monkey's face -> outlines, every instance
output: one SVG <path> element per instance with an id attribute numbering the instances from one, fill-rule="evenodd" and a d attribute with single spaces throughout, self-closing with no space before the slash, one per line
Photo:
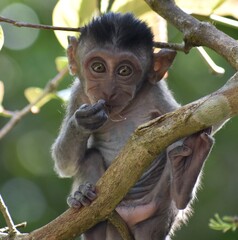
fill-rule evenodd
<path id="1" fill-rule="evenodd" d="M 144 73 L 141 59 L 131 52 L 127 51 L 123 51 L 115 49 L 109 51 L 108 49 L 103 49 L 94 49 L 88 52 L 83 59 L 81 63 L 81 74 L 84 80 L 83 84 L 85 92 L 89 99 L 91 103 L 94 103 L 101 99 L 104 99 L 106 103 L 105 102 L 110 115 L 119 114 L 130 102 L 135 96 L 136 92 L 141 84 L 144 78 Z"/>

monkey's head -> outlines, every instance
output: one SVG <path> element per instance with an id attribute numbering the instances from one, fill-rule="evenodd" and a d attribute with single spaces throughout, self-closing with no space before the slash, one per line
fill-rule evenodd
<path id="1" fill-rule="evenodd" d="M 155 84 L 162 78 L 172 63 L 177 52 L 169 50 L 162 50 L 156 54 L 153 53 L 153 35 L 149 27 L 143 22 L 133 17 L 133 14 L 121 14 L 109 13 L 94 19 L 82 29 L 80 38 L 69 37 L 69 46 L 67 51 L 71 73 L 79 77 L 85 93 L 89 100 L 92 104 L 96 102 L 100 99 L 104 99 L 109 110 L 109 113 L 118 114 L 128 105 L 142 86 L 145 81 Z"/>

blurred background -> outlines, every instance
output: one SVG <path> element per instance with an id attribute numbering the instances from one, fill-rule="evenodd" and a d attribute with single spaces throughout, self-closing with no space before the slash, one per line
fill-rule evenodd
<path id="1" fill-rule="evenodd" d="M 46 224 L 67 209 L 66 197 L 70 190 L 71 179 L 59 179 L 53 170 L 53 164 L 50 154 L 50 148 L 57 135 L 64 113 L 63 101 L 54 99 L 42 107 L 38 114 L 29 114 L 21 120 L 15 128 L 0 141 L 0 192 L 7 205 L 15 223 L 27 221 L 27 228 L 21 231 L 28 232 Z M 238 120 L 236 116 L 227 123 L 225 127 L 215 135 L 216 143 L 204 169 L 202 185 L 194 205 L 194 213 L 187 225 L 183 226 L 181 230 L 177 231 L 174 239 L 179 240 L 185 239 L 222 240 L 238 240 L 238 232 L 229 232 L 225 234 L 212 230 L 208 226 L 209 220 L 216 213 L 222 215 L 238 215 L 238 156 Z M 5 44 L 0 53 L 0 79 L 5 85 L 5 94 L 3 102 L 4 107 L 9 110 L 16 110 L 21 109 L 28 104 L 24 94 L 25 89 L 33 86 L 43 88 L 47 82 L 57 74 L 55 61 L 56 57 L 65 55 L 65 51 L 58 42 L 53 31 L 18 28 L 1 23 L 5 36 Z M 179 53 L 169 73 L 168 83 L 178 101 L 182 104 L 186 104 L 214 91 L 223 85 L 234 72 L 227 62 L 215 53 L 209 50 L 207 51 L 217 64 L 225 69 L 225 74 L 221 76 L 213 75 L 197 50 L 193 49 L 189 54 Z M 52 24 L 52 12 L 57 0 L 39 1 L 26 0 L 22 1 L 12 0 L 0 0 L 0 15 L 14 19 L 33 23 Z M 169 25 L 169 42 L 182 42 L 182 37 L 173 27 Z M 238 38 L 238 30 L 233 29 L 216 24 L 217 27 L 236 39 Z M 67 75 L 61 83 L 59 89 L 69 87 L 73 78 Z M 8 122 L 8 118 L 0 117 L 0 129 Z M 0 214 L 0 228 L 5 226 L 5 222 Z"/>

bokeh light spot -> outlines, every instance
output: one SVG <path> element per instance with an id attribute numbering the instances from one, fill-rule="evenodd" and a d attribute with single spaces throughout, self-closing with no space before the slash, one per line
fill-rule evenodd
<path id="1" fill-rule="evenodd" d="M 12 97 L 19 91 L 18 88 L 20 88 L 21 84 L 21 82 L 17 80 L 21 79 L 22 75 L 22 70 L 17 62 L 13 58 L 8 55 L 1 52 L 0 57 L 0 67 L 1 79 L 4 83 L 5 89 L 5 94 L 10 93 L 10 96 L 8 97 Z"/>
<path id="2" fill-rule="evenodd" d="M 4 47 L 6 47 L 13 50 L 21 50 L 26 48 L 30 46 L 34 43 L 37 38 L 39 34 L 39 30 L 37 29 L 23 28 L 16 27 L 12 25 L 4 23 L 1 23 L 1 24 L 3 28 L 5 38 Z M 8 6 L 2 10 L 0 14 L 4 17 L 9 18 L 13 20 L 31 23 L 38 24 L 39 20 L 37 15 L 34 10 L 26 5 L 19 3 L 15 3 Z"/>
<path id="3" fill-rule="evenodd" d="M 19 160 L 22 166 L 27 170 L 34 175 L 43 175 L 51 174 L 53 170 L 53 161 L 51 161 L 50 152 L 50 145 L 51 147 L 53 141 L 53 137 L 46 131 L 42 130 L 40 131 L 36 130 L 38 131 L 32 131 L 25 134 L 19 139 L 17 146 L 17 151 Z"/>
<path id="4" fill-rule="evenodd" d="M 42 217 L 46 210 L 47 206 L 46 201 L 41 191 L 38 186 L 31 181 L 23 178 L 14 178 L 5 183 L 1 189 L 1 193 L 15 221 L 18 222 L 24 221 L 33 222 L 38 220 Z"/>

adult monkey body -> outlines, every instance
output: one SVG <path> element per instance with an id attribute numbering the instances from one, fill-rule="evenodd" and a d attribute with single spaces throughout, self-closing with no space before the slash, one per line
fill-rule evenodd
<path id="1" fill-rule="evenodd" d="M 106 170 L 137 126 L 163 114 L 175 110 L 180 106 L 174 99 L 163 80 L 161 79 L 172 63 L 176 53 L 170 50 L 161 50 L 158 54 L 153 54 L 153 37 L 149 28 L 130 14 L 125 15 L 109 13 L 94 20 L 82 30 L 79 40 L 73 37 L 69 37 L 69 46 L 67 51 L 71 73 L 79 77 L 80 81 L 76 79 L 72 89 L 71 97 L 63 124 L 60 133 L 53 146 L 53 157 L 55 161 L 55 168 L 61 177 L 74 177 L 72 194 L 68 199 L 69 206 L 75 207 L 88 206 L 96 197 L 96 191 L 93 186 Z M 189 209 L 189 204 L 196 189 L 196 184 L 206 158 L 214 142 L 209 135 L 209 129 L 192 135 L 173 144 L 157 157 L 116 209 L 127 224 L 136 240 L 165 240 L 182 219 L 180 212 L 186 213 Z M 116 229 L 107 222 L 101 222 L 83 235 L 85 240 L 122 240 Z"/>

